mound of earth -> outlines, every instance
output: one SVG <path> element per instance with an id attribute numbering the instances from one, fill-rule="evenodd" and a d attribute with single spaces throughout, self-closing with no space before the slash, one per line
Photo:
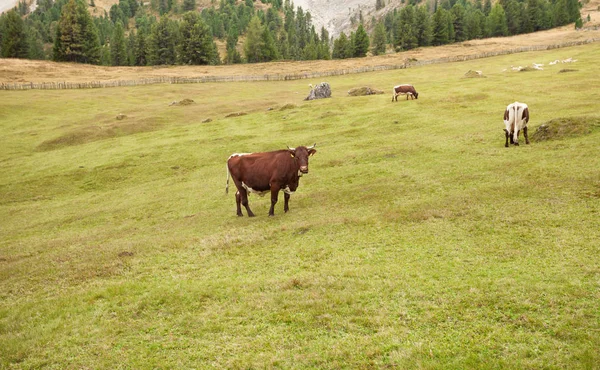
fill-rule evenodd
<path id="1" fill-rule="evenodd" d="M 231 113 L 226 115 L 225 118 L 237 117 L 247 115 L 247 113 L 243 112 L 238 112 L 234 113 Z"/>
<path id="2" fill-rule="evenodd" d="M 565 68 L 567 69 L 562 69 L 557 73 L 560 73 L 575 72 L 579 70 L 575 69 L 571 69 Z"/>
<path id="3" fill-rule="evenodd" d="M 600 117 L 567 117 L 563 118 L 557 118 L 546 122 L 538 127 L 532 137 L 532 141 L 544 141 L 584 135 L 591 133 L 593 129 L 600 128 Z"/>
<path id="4" fill-rule="evenodd" d="M 476 71 L 470 70 L 463 76 L 466 78 L 485 78 L 488 76 L 484 76 L 482 72 L 480 71 Z"/>
<path id="5" fill-rule="evenodd" d="M 523 72 L 537 71 L 538 69 L 535 68 L 530 66 L 528 66 L 523 68 L 522 68 L 518 71 Z"/>
<path id="6" fill-rule="evenodd" d="M 187 99 L 187 98 L 180 101 L 174 101 L 169 105 L 172 106 L 185 106 L 190 105 L 195 102 L 191 99 Z"/>
<path id="7" fill-rule="evenodd" d="M 368 87 L 360 87 L 356 88 L 353 88 L 348 91 L 348 95 L 353 96 L 363 96 L 368 95 L 383 94 L 384 92 L 380 90 L 375 89 Z"/>
<path id="8" fill-rule="evenodd" d="M 287 104 L 286 104 L 279 108 L 280 111 L 296 108 L 296 105 L 289 103 Z"/>

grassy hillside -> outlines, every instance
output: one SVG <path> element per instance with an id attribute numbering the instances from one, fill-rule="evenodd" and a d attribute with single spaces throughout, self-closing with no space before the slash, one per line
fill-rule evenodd
<path id="1" fill-rule="evenodd" d="M 586 46 L 393 71 L 329 78 L 334 97 L 305 103 L 308 81 L 225 84 L 165 85 L 94 90 L 0 92 L 0 348 L 0 368 L 559 368 L 595 368 L 600 362 L 600 249 L 600 89 L 600 43 Z M 234 194 L 225 195 L 225 162 L 230 153 L 274 150 L 317 142 L 317 152 L 285 215 L 281 198 L 273 218 L 267 217 L 269 198 L 249 197 L 256 218 L 236 218 Z M 516 100 L 528 103 L 531 111 L 530 135 L 544 122 L 558 118 L 583 118 L 585 127 L 574 134 L 504 149 L 503 107 Z M 347 89 L 366 85 L 387 91 L 398 83 L 414 83 L 420 99 L 390 103 L 391 94 L 348 98 Z M 511 65 L 527 65 L 546 62 L 544 72 L 500 72 Z M 575 58 L 574 72 L 558 73 L 565 65 L 547 66 L 549 60 Z M 464 72 L 481 69 L 487 78 L 463 79 Z M 194 99 L 193 106 L 168 106 L 173 100 Z M 249 114 L 225 119 L 225 115 L 242 112 Z"/>

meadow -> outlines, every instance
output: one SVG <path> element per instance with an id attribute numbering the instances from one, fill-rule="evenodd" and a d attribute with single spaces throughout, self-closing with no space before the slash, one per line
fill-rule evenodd
<path id="1" fill-rule="evenodd" d="M 583 46 L 392 71 L 329 77 L 333 98 L 306 102 L 309 81 L 161 85 L 91 90 L 0 92 L 0 368 L 112 369 L 179 368 L 398 368 L 402 369 L 529 368 L 592 369 L 600 365 L 600 122 L 600 42 Z M 226 160 L 231 153 L 267 151 L 315 143 L 317 151 L 285 214 L 281 196 L 273 218 L 267 215 L 271 200 L 250 195 L 250 204 L 257 218 L 236 217 L 234 193 L 225 194 Z M 503 108 L 515 101 L 529 104 L 531 145 L 504 147 Z M 400 83 L 414 83 L 420 99 L 391 102 L 391 87 Z M 386 91 L 384 95 L 348 97 L 346 91 L 363 85 Z M 537 128 L 551 120 L 557 129 L 543 141 L 532 138 Z M 514 72 L 509 66 L 535 63 L 545 63 L 544 71 Z M 548 66 L 548 61 L 576 58 L 576 64 Z M 481 70 L 487 78 L 462 78 L 468 70 Z M 186 106 L 168 105 L 188 97 L 196 103 Z M 565 67 L 576 71 L 559 73 Z"/>

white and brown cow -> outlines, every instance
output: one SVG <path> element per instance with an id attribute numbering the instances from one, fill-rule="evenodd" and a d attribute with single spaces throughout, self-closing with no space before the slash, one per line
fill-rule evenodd
<path id="1" fill-rule="evenodd" d="M 418 95 L 419 95 L 413 86 L 409 84 L 402 84 L 394 87 L 393 90 L 392 101 L 397 101 L 397 97 L 400 95 L 406 95 L 407 97 L 407 101 L 409 96 L 413 99 L 418 99 Z"/>
<path id="2" fill-rule="evenodd" d="M 523 103 L 515 102 L 508 105 L 504 113 L 505 135 L 506 140 L 505 143 L 505 147 L 509 147 L 509 140 L 510 138 L 510 143 L 518 146 L 518 135 L 522 129 L 527 145 L 529 142 L 527 131 L 527 124 L 530 118 L 527 104 Z"/>

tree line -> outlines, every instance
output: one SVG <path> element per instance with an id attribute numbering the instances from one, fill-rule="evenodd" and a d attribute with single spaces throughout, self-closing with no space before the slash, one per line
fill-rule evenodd
<path id="1" fill-rule="evenodd" d="M 372 52 L 376 55 L 385 52 L 387 43 L 392 45 L 396 51 L 408 50 L 422 46 L 436 46 L 451 43 L 483 38 L 514 35 L 539 31 L 565 25 L 574 22 L 576 27 L 582 27 L 580 12 L 581 5 L 578 0 L 500 0 L 493 5 L 491 0 L 476 0 L 472 2 L 464 0 L 444 0 L 439 3 L 435 2 L 434 9 L 430 9 L 425 5 L 419 5 L 411 1 L 407 6 L 388 13 L 374 26 Z"/>
<path id="2" fill-rule="evenodd" d="M 500 0 L 492 6 L 491 0 L 470 2 L 465 0 L 444 0 L 430 9 L 427 5 L 411 0 L 403 7 L 389 12 L 380 20 L 371 19 L 372 30 L 370 37 L 362 21 L 350 35 L 342 33 L 334 40 L 323 27 L 318 33 L 312 23 L 312 15 L 299 7 L 295 8 L 290 0 L 260 0 L 268 6 L 257 8 L 253 0 L 212 0 L 214 6 L 197 11 L 195 0 L 152 0 L 148 3 L 131 0 L 121 0 L 99 17 L 91 17 L 87 6 L 95 6 L 93 0 L 39 0 L 37 9 L 29 14 L 24 0 L 12 10 L 0 16 L 0 56 L 7 57 L 38 59 L 119 66 L 126 65 L 138 66 L 184 64 L 193 65 L 247 63 L 287 60 L 340 59 L 366 56 L 370 50 L 374 55 L 385 53 L 390 46 L 396 51 L 409 50 L 421 46 L 440 45 L 488 37 L 505 36 L 538 31 L 571 23 L 581 26 L 579 0 Z M 226 51 L 221 59 L 215 40 L 222 40 Z M 381 8 L 385 4 L 378 0 L 377 6 Z M 245 41 L 240 45 L 240 36 Z"/>

